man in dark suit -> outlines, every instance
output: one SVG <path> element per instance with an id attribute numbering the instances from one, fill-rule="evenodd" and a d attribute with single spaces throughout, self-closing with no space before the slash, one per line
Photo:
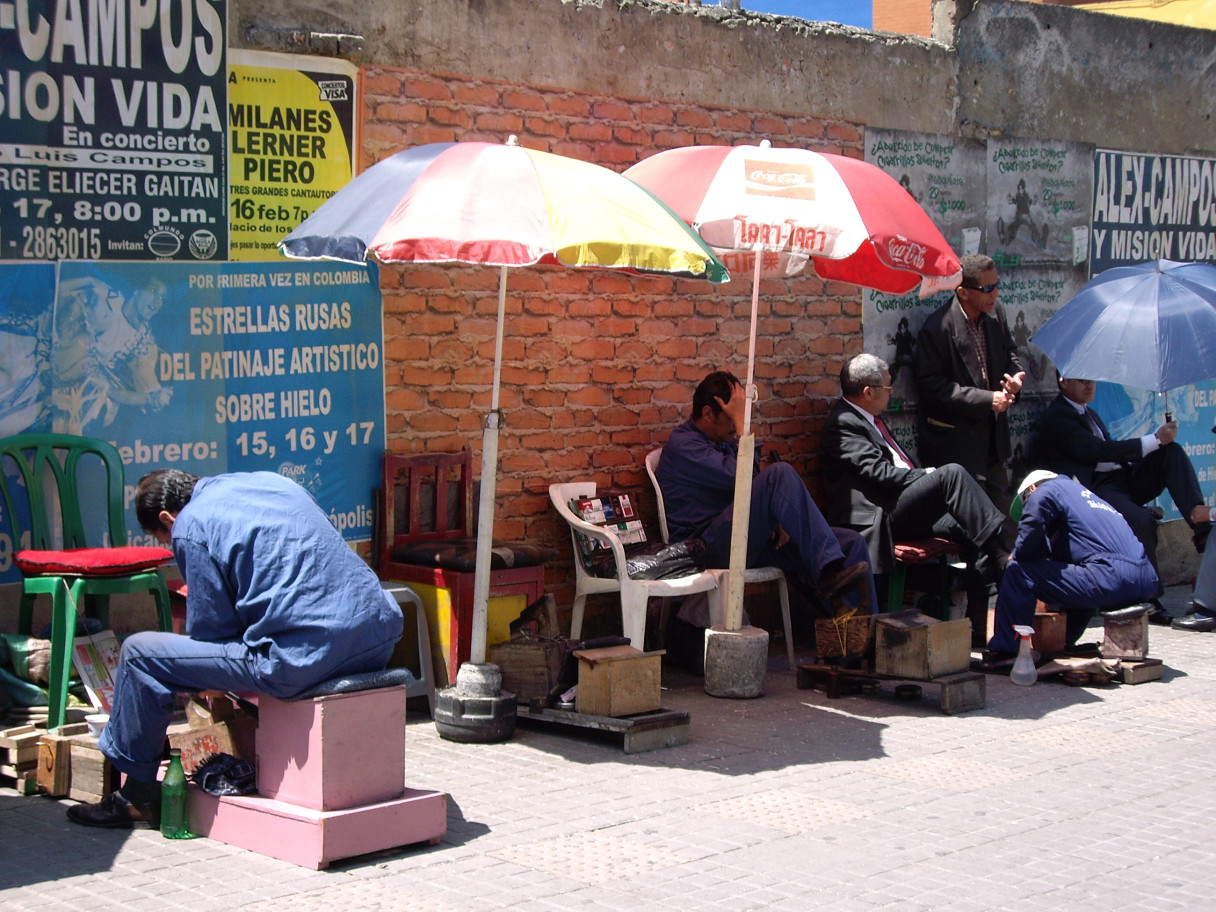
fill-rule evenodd
<path id="1" fill-rule="evenodd" d="M 968 615 L 972 621 L 975 645 L 986 642 L 987 610 L 987 581 L 993 580 L 1010 556 L 1003 546 L 1000 534 L 1004 518 L 981 487 L 961 465 L 951 462 L 935 468 L 919 468 L 895 440 L 882 417 L 891 397 L 891 375 L 886 361 L 865 353 L 848 360 L 840 372 L 841 398 L 834 405 L 821 432 L 820 465 L 826 495 L 824 513 L 830 523 L 856 529 L 865 537 L 875 572 L 887 572 L 893 568 L 893 540 L 941 535 L 961 543 L 972 571 L 968 587 Z"/>
<path id="2" fill-rule="evenodd" d="M 1096 383 L 1090 379 L 1057 378 L 1060 394 L 1041 416 L 1029 450 L 1029 466 L 1072 477 L 1116 509 L 1124 517 L 1142 544 L 1152 565 L 1157 568 L 1157 518 L 1145 505 L 1167 489 L 1180 513 L 1194 532 L 1196 547 L 1201 549 L 1211 526 L 1211 509 L 1205 505 L 1196 472 L 1184 449 L 1175 442 L 1179 425 L 1174 420 L 1164 423 L 1149 435 L 1123 440 L 1113 440 L 1102 419 L 1089 406 L 1095 395 Z M 1159 612 L 1151 619 L 1168 623 L 1168 617 Z"/>
<path id="3" fill-rule="evenodd" d="M 994 261 L 985 255 L 969 254 L 961 257 L 962 283 L 955 291 L 955 299 L 933 312 L 920 330 L 915 356 L 919 455 L 922 464 L 938 466 L 957 461 L 983 486 L 994 504 L 1004 513 L 1010 502 L 1008 462 L 1012 453 L 1007 412 L 1021 390 L 1025 372 L 1017 356 L 1005 313 L 998 301 L 998 276 Z"/>

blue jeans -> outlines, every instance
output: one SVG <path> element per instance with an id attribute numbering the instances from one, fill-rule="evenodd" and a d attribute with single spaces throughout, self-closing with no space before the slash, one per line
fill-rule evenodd
<path id="1" fill-rule="evenodd" d="M 290 697 L 335 676 L 383 669 L 393 652 L 394 642 L 381 643 L 335 667 L 316 668 L 315 680 L 299 686 L 299 669 L 292 669 L 293 682 L 288 693 L 260 669 L 266 660 L 241 641 L 209 642 L 171 633 L 143 632 L 130 635 L 122 646 L 109 721 L 99 740 L 99 747 L 117 769 L 137 780 L 155 781 L 169 723 L 174 711 L 176 694 L 208 690 L 264 693 L 277 697 Z"/>

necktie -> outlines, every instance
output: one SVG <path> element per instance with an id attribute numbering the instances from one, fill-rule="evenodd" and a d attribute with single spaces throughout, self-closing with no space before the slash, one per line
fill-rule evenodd
<path id="1" fill-rule="evenodd" d="M 908 467 L 915 468 L 915 464 L 900 447 L 889 430 L 887 426 L 881 417 L 875 416 L 875 423 L 881 435 L 894 452 L 899 458 L 903 460 Z"/>
<path id="2" fill-rule="evenodd" d="M 1092 433 L 1101 440 L 1106 440 L 1101 428 L 1092 412 L 1087 408 L 1084 414 Z"/>

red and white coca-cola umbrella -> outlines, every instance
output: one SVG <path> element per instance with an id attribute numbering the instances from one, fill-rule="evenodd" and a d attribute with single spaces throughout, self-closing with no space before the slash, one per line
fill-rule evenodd
<path id="1" fill-rule="evenodd" d="M 736 491 L 727 628 L 736 629 L 741 615 L 743 565 L 754 446 L 750 425 L 759 286 L 760 278 L 797 275 L 811 263 L 819 276 L 894 294 L 908 293 L 919 286 L 921 297 L 960 284 L 960 262 L 926 212 L 898 182 L 876 166 L 855 158 L 794 148 L 773 148 L 766 140 L 758 146 L 698 146 L 662 151 L 627 170 L 624 174 L 664 201 L 677 215 L 693 227 L 736 276 L 751 271 L 753 278 L 744 429 L 741 436 Z"/>

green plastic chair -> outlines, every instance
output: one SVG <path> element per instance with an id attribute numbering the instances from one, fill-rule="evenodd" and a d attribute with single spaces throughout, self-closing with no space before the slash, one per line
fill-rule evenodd
<path id="1" fill-rule="evenodd" d="M 12 530 L 16 562 L 23 572 L 23 587 L 18 620 L 19 633 L 31 635 L 34 600 L 40 594 L 50 595 L 52 604 L 48 729 L 53 730 L 64 724 L 77 616 L 80 610 L 109 627 L 110 595 L 149 591 L 155 600 L 160 631 L 173 630 L 167 586 L 156 566 L 172 559 L 172 553 L 164 549 L 126 548 L 126 530 L 123 512 L 124 470 L 119 452 L 106 441 L 63 434 L 31 433 L 0 439 L 0 486 L 7 523 Z M 103 510 L 106 518 L 105 541 L 100 548 L 87 540 L 86 517 L 95 517 Z M 17 528 L 23 513 L 28 514 L 29 528 Z M 14 464 L 17 469 L 17 479 L 8 478 Z M 41 558 L 56 558 L 43 564 Z"/>

